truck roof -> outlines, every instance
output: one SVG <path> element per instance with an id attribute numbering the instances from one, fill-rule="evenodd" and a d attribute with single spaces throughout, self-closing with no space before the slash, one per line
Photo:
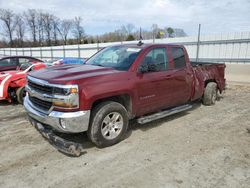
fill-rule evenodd
<path id="1" fill-rule="evenodd" d="M 124 46 L 134 48 L 140 48 L 144 49 L 149 47 L 158 46 L 176 46 L 174 47 L 178 46 L 181 47 L 184 45 L 182 45 L 171 43 L 165 44 L 167 43 L 155 43 L 157 44 L 151 43 L 144 44 L 146 43 L 144 43 L 140 45 L 137 44 L 139 43 L 134 43 L 130 44 L 124 44 L 114 45 L 117 46 Z"/>

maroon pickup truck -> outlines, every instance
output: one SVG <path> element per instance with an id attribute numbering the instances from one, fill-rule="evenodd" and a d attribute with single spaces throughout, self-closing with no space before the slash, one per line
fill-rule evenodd
<path id="1" fill-rule="evenodd" d="M 194 63 L 190 62 L 186 49 L 182 45 L 162 44 L 128 44 L 108 47 L 98 52 L 87 61 L 85 65 L 65 65 L 57 67 L 52 67 L 29 73 L 27 86 L 26 84 L 27 95 L 24 102 L 25 108 L 30 118 L 31 123 L 60 150 L 69 154 L 76 155 L 80 155 L 81 145 L 60 137 L 57 133 L 78 133 L 87 131 L 88 136 L 91 141 L 99 147 L 103 147 L 110 146 L 117 143 L 124 137 L 130 120 L 135 119 L 141 124 L 149 122 L 191 108 L 193 102 L 202 99 L 204 105 L 213 105 L 216 101 L 217 95 L 223 91 L 225 87 L 225 81 L 224 74 L 225 64 Z"/>

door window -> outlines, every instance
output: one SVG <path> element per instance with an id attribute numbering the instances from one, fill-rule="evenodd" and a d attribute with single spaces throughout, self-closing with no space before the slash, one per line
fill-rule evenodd
<path id="1" fill-rule="evenodd" d="M 30 64 L 31 59 L 25 58 L 19 58 L 20 70 L 24 70 L 28 68 L 30 65 L 31 67 L 31 62 Z"/>
<path id="2" fill-rule="evenodd" d="M 17 64 L 17 59 L 15 58 L 8 58 L 0 60 L 0 67 L 11 66 L 16 66 Z"/>
<path id="3" fill-rule="evenodd" d="M 185 67 L 186 67 L 185 55 L 183 50 L 182 48 L 174 47 L 172 49 L 171 47 L 172 56 L 173 54 L 174 67 L 175 69 L 179 69 Z"/>
<path id="4" fill-rule="evenodd" d="M 166 52 L 166 48 L 155 48 L 148 52 L 144 58 L 143 59 L 141 66 L 145 68 L 145 67 L 147 68 L 147 72 L 155 72 L 164 71 L 168 70 L 169 62 L 168 63 L 168 58 Z"/>

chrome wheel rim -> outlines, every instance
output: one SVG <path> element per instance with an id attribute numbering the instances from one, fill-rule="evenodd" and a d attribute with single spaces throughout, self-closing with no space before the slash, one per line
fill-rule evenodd
<path id="1" fill-rule="evenodd" d="M 124 124 L 123 122 L 123 118 L 121 114 L 117 112 L 113 112 L 111 113 L 110 113 L 104 118 L 102 122 L 101 129 L 102 136 L 106 139 L 110 140 L 114 139 L 119 136 L 119 135 L 121 132 Z"/>

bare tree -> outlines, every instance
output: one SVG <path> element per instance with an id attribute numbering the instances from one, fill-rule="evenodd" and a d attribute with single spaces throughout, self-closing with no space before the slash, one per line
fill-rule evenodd
<path id="1" fill-rule="evenodd" d="M 82 20 L 82 18 L 80 17 L 75 17 L 73 23 L 73 25 L 72 32 L 74 36 L 77 40 L 78 44 L 81 44 L 83 39 L 84 39 L 85 35 L 84 29 L 82 25 L 81 26 Z"/>
<path id="2" fill-rule="evenodd" d="M 105 42 L 110 42 L 121 41 L 125 40 L 124 35 L 123 35 L 121 30 L 116 30 L 113 32 L 106 33 L 102 35 L 101 35 L 98 37 L 100 41 Z"/>
<path id="3" fill-rule="evenodd" d="M 53 15 L 49 14 L 50 13 L 45 13 L 43 16 L 43 21 L 44 29 L 46 37 L 47 43 L 50 47 L 52 43 L 52 37 L 53 21 Z"/>
<path id="4" fill-rule="evenodd" d="M 13 47 L 13 33 L 15 29 L 16 25 L 15 20 L 15 13 L 14 15 L 13 11 L 4 9 L 0 9 L 0 20 L 2 20 L 4 28 L 3 27 L 4 31 L 4 35 L 8 36 L 10 43 L 11 47 Z"/>
<path id="5" fill-rule="evenodd" d="M 52 16 L 52 21 L 51 19 L 52 23 L 52 37 L 55 45 L 58 45 L 58 30 L 60 22 L 60 19 L 58 17 L 54 16 Z"/>
<path id="6" fill-rule="evenodd" d="M 134 32 L 135 26 L 133 24 L 129 23 L 130 24 L 125 25 L 125 30 L 126 30 L 128 35 L 132 34 L 133 30 Z"/>
<path id="7" fill-rule="evenodd" d="M 37 32 L 38 28 L 37 23 L 37 16 L 38 14 L 36 10 L 34 9 L 29 9 L 28 11 L 24 13 L 24 14 L 26 18 L 27 23 L 30 29 L 33 40 L 34 46 L 37 42 Z"/>
<path id="8" fill-rule="evenodd" d="M 25 30 L 26 26 L 25 28 L 25 23 L 22 15 L 18 14 L 20 15 L 16 15 L 16 27 L 15 29 L 17 38 L 19 45 L 19 46 L 23 47 L 24 39 Z"/>
<path id="9" fill-rule="evenodd" d="M 123 36 L 124 34 L 127 38 L 128 35 L 132 35 L 132 33 L 135 28 L 136 27 L 132 24 L 130 23 L 126 25 L 123 25 L 121 28 L 121 32 Z"/>
<path id="10" fill-rule="evenodd" d="M 44 27 L 44 20 L 43 16 L 44 18 L 44 14 L 41 10 L 39 11 L 38 12 L 37 23 L 38 37 L 39 45 L 41 46 L 43 44 L 44 40 L 44 32 L 45 34 Z"/>
<path id="11" fill-rule="evenodd" d="M 67 45 L 67 41 L 69 32 L 72 27 L 72 20 L 71 20 L 66 19 L 62 20 L 58 29 L 59 33 L 61 36 L 64 42 L 64 45 Z"/>

